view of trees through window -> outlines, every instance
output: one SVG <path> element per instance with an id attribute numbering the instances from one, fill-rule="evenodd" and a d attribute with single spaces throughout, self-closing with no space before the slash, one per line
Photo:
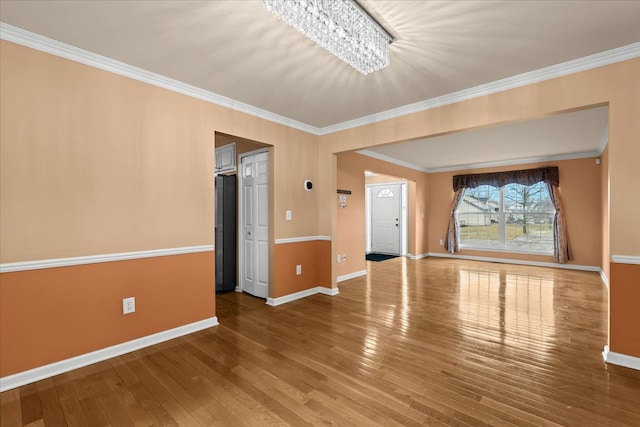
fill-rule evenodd
<path id="1" fill-rule="evenodd" d="M 550 253 L 553 249 L 553 223 L 555 210 L 545 183 L 541 182 L 530 186 L 511 184 L 498 188 L 485 185 L 466 189 L 461 203 L 456 213 L 460 227 L 460 243 L 462 247 L 484 249 L 516 249 L 525 251 Z"/>

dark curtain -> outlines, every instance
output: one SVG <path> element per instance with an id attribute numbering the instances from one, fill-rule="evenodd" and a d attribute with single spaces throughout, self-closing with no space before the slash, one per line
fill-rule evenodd
<path id="1" fill-rule="evenodd" d="M 482 185 L 487 185 L 500 188 L 508 184 L 519 184 L 529 186 L 539 182 L 543 182 L 557 186 L 559 185 L 559 173 L 557 167 L 545 167 L 534 169 L 477 174 L 457 175 L 453 176 L 453 189 L 456 191 L 461 188 L 475 188 Z"/>
<path id="2" fill-rule="evenodd" d="M 459 251 L 459 225 L 455 213 L 463 199 L 464 189 L 469 188 L 475 188 L 483 185 L 487 185 L 499 188 L 509 184 L 518 184 L 530 186 L 540 182 L 546 183 L 550 197 L 556 211 L 554 218 L 554 251 L 553 258 L 555 262 L 564 263 L 572 259 L 566 229 L 566 220 L 559 190 L 559 171 L 557 167 L 544 167 L 542 168 L 477 174 L 455 175 L 453 181 L 454 196 L 451 207 L 450 217 L 445 244 L 445 248 L 452 253 Z"/>
<path id="3" fill-rule="evenodd" d="M 459 252 L 459 224 L 457 220 L 456 211 L 459 207 L 463 199 L 464 192 L 464 188 L 461 188 L 455 192 L 451 205 L 449 223 L 446 236 L 445 245 L 446 250 L 451 253 Z"/>
<path id="4" fill-rule="evenodd" d="M 566 228 L 566 220 L 561 197 L 558 186 L 553 184 L 547 183 L 547 188 L 552 202 L 555 208 L 554 223 L 554 247 L 553 258 L 555 262 L 561 263 L 565 263 L 572 259 Z"/>

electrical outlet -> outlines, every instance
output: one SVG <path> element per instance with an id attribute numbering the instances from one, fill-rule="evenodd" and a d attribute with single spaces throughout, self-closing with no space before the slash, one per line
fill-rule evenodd
<path id="1" fill-rule="evenodd" d="M 123 306 L 123 314 L 127 314 L 134 313 L 135 311 L 135 297 L 130 297 L 122 300 Z"/>
<path id="2" fill-rule="evenodd" d="M 301 275 L 302 273 L 302 266 L 300 265 L 296 265 L 296 275 Z"/>
<path id="3" fill-rule="evenodd" d="M 339 253 L 337 256 L 337 261 L 339 264 L 342 260 L 342 257 Z"/>
<path id="4" fill-rule="evenodd" d="M 444 246 L 444 240 L 442 239 L 441 238 L 439 242 L 441 246 Z"/>
<path id="5" fill-rule="evenodd" d="M 290 210 L 286 210 L 286 214 L 285 216 L 287 221 L 291 221 L 292 219 L 292 211 Z"/>

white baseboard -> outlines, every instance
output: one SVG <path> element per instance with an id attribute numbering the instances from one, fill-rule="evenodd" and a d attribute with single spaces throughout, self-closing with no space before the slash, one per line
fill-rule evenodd
<path id="1" fill-rule="evenodd" d="M 523 260 L 513 259 L 506 259 L 490 257 L 485 257 L 464 255 L 445 253 L 433 253 L 429 252 L 427 256 L 434 257 L 449 258 L 470 260 L 477 261 L 492 262 L 521 265 L 546 267 L 575 270 L 599 272 L 601 271 L 600 267 L 594 266 L 589 266 L 570 264 L 565 264 L 549 262 L 543 262 Z"/>
<path id="2" fill-rule="evenodd" d="M 600 276 L 603 282 L 608 289 L 610 286 L 609 278 L 607 276 L 604 272 L 605 271 L 600 270 Z"/>
<path id="3" fill-rule="evenodd" d="M 281 297 L 273 298 L 267 298 L 266 304 L 272 306 L 277 306 L 313 295 L 318 293 L 331 296 L 339 295 L 339 288 L 328 288 L 320 286 L 316 287 L 312 288 L 290 294 Z"/>
<path id="4" fill-rule="evenodd" d="M 363 276 L 367 274 L 367 270 L 361 270 L 359 271 L 343 275 L 337 277 L 337 282 L 341 282 L 344 281 Z"/>
<path id="5" fill-rule="evenodd" d="M 412 254 L 408 254 L 408 257 L 411 259 L 416 260 L 428 257 L 431 254 L 427 253 L 423 253 L 423 254 L 414 255 Z"/>
<path id="6" fill-rule="evenodd" d="M 606 363 L 617 365 L 637 370 L 640 370 L 640 357 L 636 357 L 623 354 L 619 353 L 611 352 L 608 345 L 604 345 L 603 358 Z"/>
<path id="7" fill-rule="evenodd" d="M 2 392 L 73 370 L 89 365 L 159 343 L 218 325 L 218 320 L 216 316 L 203 320 L 168 330 L 109 347 L 46 365 L 26 371 L 0 378 L 0 392 Z"/>

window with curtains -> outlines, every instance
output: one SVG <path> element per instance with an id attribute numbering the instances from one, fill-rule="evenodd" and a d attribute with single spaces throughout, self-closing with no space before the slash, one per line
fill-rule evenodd
<path id="1" fill-rule="evenodd" d="M 530 252 L 551 253 L 554 262 L 565 263 L 571 260 L 572 256 L 567 232 L 566 219 L 560 189 L 559 170 L 556 166 L 533 169 L 460 175 L 453 176 L 453 194 L 449 215 L 449 220 L 444 243 L 446 250 L 451 253 L 458 252 L 462 246 L 486 249 L 492 248 L 511 251 L 517 250 Z"/>
<path id="2" fill-rule="evenodd" d="M 462 199 L 456 211 L 460 232 L 459 237 L 460 247 L 474 249 L 491 249 L 552 254 L 554 242 L 554 221 L 555 209 L 545 182 L 539 182 L 532 185 L 524 185 L 515 183 L 507 184 L 500 188 L 484 184 L 474 188 L 465 188 Z"/>

